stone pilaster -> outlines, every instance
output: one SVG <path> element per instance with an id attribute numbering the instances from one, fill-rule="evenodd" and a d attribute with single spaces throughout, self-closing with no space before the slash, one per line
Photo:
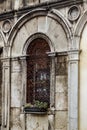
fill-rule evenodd
<path id="1" fill-rule="evenodd" d="M 10 82 L 11 84 L 10 75 L 10 59 L 9 58 L 7 59 L 2 60 L 3 66 L 3 70 L 2 85 L 2 130 L 5 128 L 7 129 L 5 130 L 9 130 L 10 116 Z"/>
<path id="2" fill-rule="evenodd" d="M 78 130 L 78 68 L 79 54 L 79 50 L 73 50 L 69 52 L 68 53 L 68 108 L 69 112 L 68 116 L 69 114 L 68 121 L 69 123 L 68 130 Z"/>
<path id="3" fill-rule="evenodd" d="M 21 99 L 21 106 L 23 107 L 25 105 L 26 101 L 26 93 L 27 79 L 27 69 L 26 71 L 27 67 L 27 63 L 26 62 L 27 56 L 24 56 L 20 57 L 20 58 L 22 66 L 22 92 L 21 96 L 22 94 Z"/>
<path id="4" fill-rule="evenodd" d="M 55 116 L 55 62 L 56 52 L 49 52 L 48 55 L 50 59 L 50 67 L 51 65 L 50 70 L 50 108 L 51 112 L 48 116 L 48 130 L 54 130 L 55 129 L 55 125 L 53 124 L 55 124 L 54 120 Z"/>

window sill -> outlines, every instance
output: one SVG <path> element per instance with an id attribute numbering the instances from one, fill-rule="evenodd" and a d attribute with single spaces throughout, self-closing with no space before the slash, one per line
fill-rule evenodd
<path id="1" fill-rule="evenodd" d="M 53 109 L 49 108 L 44 111 L 37 110 L 37 111 L 33 108 L 32 107 L 30 111 L 30 109 L 26 110 L 23 110 L 26 108 L 23 108 L 21 113 L 24 114 L 30 114 L 43 115 L 54 115 L 55 113 L 55 109 Z"/>
<path id="2" fill-rule="evenodd" d="M 23 109 L 24 113 L 35 114 L 46 114 L 47 113 L 47 109 L 34 107 L 29 108 L 31 107 L 27 108 L 25 108 Z"/>

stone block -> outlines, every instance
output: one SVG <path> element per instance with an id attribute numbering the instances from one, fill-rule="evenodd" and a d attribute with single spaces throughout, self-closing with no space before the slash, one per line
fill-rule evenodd
<path id="1" fill-rule="evenodd" d="M 18 33 L 14 41 L 13 47 L 12 50 L 12 56 L 17 56 L 22 55 L 23 48 L 24 44 L 25 43 L 27 38 L 28 38 L 28 33 L 25 26 L 24 26 L 20 29 L 19 29 Z"/>
<path id="2" fill-rule="evenodd" d="M 11 106 L 14 107 L 20 107 L 21 97 L 21 91 L 22 81 L 21 74 L 19 73 L 12 73 L 12 77 L 11 86 Z"/>
<path id="3" fill-rule="evenodd" d="M 56 76 L 56 92 L 63 92 L 68 91 L 68 81 L 66 80 L 68 80 L 67 77 L 68 76 Z"/>
<path id="4" fill-rule="evenodd" d="M 46 115 L 36 115 L 26 114 L 26 130 L 48 130 L 48 116 Z"/>
<path id="5" fill-rule="evenodd" d="M 36 32 L 37 32 L 38 28 L 38 17 L 36 18 L 34 18 L 30 20 L 30 21 L 25 24 L 25 27 L 27 31 L 28 35 L 28 37 Z"/>
<path id="6" fill-rule="evenodd" d="M 59 92 L 61 93 L 56 93 L 56 98 L 55 96 L 56 100 L 55 102 L 57 103 L 55 103 L 56 109 L 57 110 L 67 110 L 68 108 L 68 99 L 67 92 Z"/>
<path id="7" fill-rule="evenodd" d="M 38 32 L 45 32 L 46 33 L 48 29 L 49 25 L 49 18 L 47 17 L 39 17 L 38 20 Z"/>
<path id="8" fill-rule="evenodd" d="M 20 108 L 11 108 L 11 126 L 10 124 L 11 130 L 22 130 L 22 128 L 20 118 Z"/>
<path id="9" fill-rule="evenodd" d="M 21 72 L 22 70 L 21 61 L 20 60 L 18 61 L 14 61 L 16 60 L 12 61 L 11 66 L 11 72 L 14 73 Z"/>
<path id="10" fill-rule="evenodd" d="M 52 20 L 49 26 L 49 28 L 47 32 L 48 35 L 52 40 L 55 45 L 54 48 L 55 46 L 55 51 L 59 52 L 60 49 L 60 53 L 62 51 L 66 51 L 67 49 L 67 43 L 68 43 L 65 32 L 61 25 L 57 22 L 54 20 Z"/>
<path id="11" fill-rule="evenodd" d="M 67 121 L 68 116 L 67 111 L 56 111 L 55 118 L 55 130 L 67 130 L 67 129 L 68 119 Z"/>

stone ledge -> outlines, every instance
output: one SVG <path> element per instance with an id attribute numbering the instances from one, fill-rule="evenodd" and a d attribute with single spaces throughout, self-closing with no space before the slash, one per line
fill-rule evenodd
<path id="1" fill-rule="evenodd" d="M 37 4 L 23 7 L 24 8 L 19 8 L 18 10 L 14 10 L 6 11 L 0 14 L 0 20 L 4 20 L 8 18 L 9 20 L 9 18 L 13 18 L 15 15 L 15 14 L 19 17 L 24 14 L 34 9 L 41 8 L 47 8 L 45 9 L 49 10 L 53 8 L 57 8 L 57 9 L 66 7 L 78 4 L 82 4 L 83 2 L 83 0 L 77 0 L 79 1 L 71 0 L 57 0 L 53 1 L 50 1 Z"/>

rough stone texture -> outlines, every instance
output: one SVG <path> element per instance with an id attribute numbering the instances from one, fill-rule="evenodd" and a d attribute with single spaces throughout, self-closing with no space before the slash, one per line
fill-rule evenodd
<path id="1" fill-rule="evenodd" d="M 46 115 L 36 115 L 26 114 L 26 130 L 48 130 L 48 116 Z"/>
<path id="2" fill-rule="evenodd" d="M 11 106 L 14 107 L 20 107 L 21 100 L 20 96 L 21 98 L 21 90 L 22 84 L 21 73 L 19 72 L 16 72 L 12 73 L 12 78 L 11 85 L 12 83 L 11 94 Z"/>
<path id="3" fill-rule="evenodd" d="M 0 0 L 0 13 L 5 12 L 3 15 L 0 15 L 0 20 L 1 18 L 0 25 L 1 29 L 0 38 L 0 46 L 5 48 L 3 50 L 3 55 L 4 60 L 9 59 L 8 55 L 10 56 L 11 66 L 5 63 L 3 66 L 3 94 L 3 123 L 2 130 L 68 130 L 78 130 L 78 100 L 79 98 L 79 130 L 87 130 L 87 100 L 86 102 L 87 96 L 87 59 L 87 24 L 86 26 L 87 18 L 87 4 L 85 0 L 83 5 L 77 6 L 81 7 L 81 13 L 84 17 L 80 15 L 80 19 L 72 22 L 68 20 L 68 13 L 67 15 L 69 9 L 68 4 L 63 5 L 57 8 L 56 4 L 52 7 L 48 1 L 55 1 L 53 0 L 15 0 Z M 52 65 L 51 86 L 51 90 L 50 94 L 52 95 L 51 100 L 52 108 L 50 109 L 56 110 L 54 115 L 52 110 L 52 115 L 37 115 L 25 114 L 21 111 L 22 105 L 26 104 L 26 64 L 21 65 L 20 59 L 25 58 L 22 57 L 24 48 L 27 40 L 32 36 L 36 36 L 36 33 L 43 34 L 52 42 L 52 52 L 60 52 L 69 50 L 68 54 L 68 74 L 62 73 L 58 71 L 59 69 L 63 69 L 61 68 L 59 62 L 56 67 L 56 58 L 54 56 L 52 63 L 55 63 Z M 7 41 L 10 33 L 4 33 L 2 28 L 2 24 L 6 18 L 11 18 L 12 25 L 17 22 L 17 26 L 12 27 L 14 32 L 11 32 L 10 38 L 7 45 Z M 35 14 L 33 13 L 31 7 L 38 9 L 33 7 L 35 7 L 38 2 L 47 2 L 46 8 L 47 10 L 43 12 L 47 15 L 42 16 L 41 12 L 37 11 L 38 16 L 34 17 Z M 77 55 L 71 54 L 69 53 L 76 49 L 79 52 L 79 41 L 80 37 L 82 38 L 81 42 L 81 46 L 82 52 L 80 58 L 80 66 L 78 67 L 79 53 Z M 23 19 L 23 14 L 30 11 L 32 12 L 32 18 L 29 21 L 28 18 Z M 78 83 L 78 68 L 80 69 L 80 83 Z M 24 5 L 30 8 L 18 9 L 23 7 Z M 16 9 L 10 13 L 5 11 L 8 11 L 12 9 Z M 20 23 L 21 25 L 23 21 L 27 20 L 20 28 Z M 19 30 L 15 36 L 14 31 L 14 30 Z M 12 47 L 10 43 L 9 43 L 13 37 Z M 22 16 L 21 20 L 17 21 L 20 16 Z M 80 93 L 78 98 L 78 87 Z M 57 71 L 55 74 L 55 68 L 57 67 Z M 9 90 L 11 86 L 11 95 Z M 83 29 L 85 27 L 85 31 L 82 32 Z M 82 28 L 82 30 L 79 31 L 79 28 Z M 23 98 L 23 103 L 20 102 Z M 43 8 L 41 4 L 40 8 Z M 8 118 L 10 114 L 10 120 Z M 9 128 L 9 122 L 11 123 Z M 67 69 L 66 67 L 62 70 Z M 72 3 L 72 1 L 68 2 L 70 1 L 67 2 Z M 34 4 L 35 6 L 30 6 Z M 30 17 L 31 15 L 26 15 Z M 10 97 L 12 98 L 10 102 Z M 55 123 L 55 128 L 53 127 Z M 11 51 L 11 56 L 10 53 L 10 49 Z M 69 125 L 69 128 L 66 127 Z M 84 12 L 86 12 L 84 16 Z M 76 32 L 74 32 L 75 30 L 76 28 Z M 68 0 L 64 1 L 65 2 Z M 11 85 L 10 83 L 11 80 Z M 55 98 L 55 103 L 54 101 Z M 50 126 L 49 124 L 50 121 Z"/>
<path id="4" fill-rule="evenodd" d="M 55 45 L 55 51 L 59 52 L 60 51 L 66 51 L 67 49 L 67 41 L 65 33 L 61 25 L 57 22 L 53 20 L 51 20 L 51 22 L 49 26 L 49 29 L 47 31 L 48 36 L 50 37 Z M 63 40 L 62 41 L 62 39 L 63 39 Z"/>
<path id="5" fill-rule="evenodd" d="M 26 41 L 28 37 L 28 34 L 26 29 L 24 25 L 19 31 L 17 36 L 14 42 L 12 52 L 14 55 L 13 56 L 23 55 L 22 54 L 23 49 L 22 51 L 23 47 L 23 46 Z M 18 47 L 17 48 L 17 46 L 18 46 Z"/>
<path id="6" fill-rule="evenodd" d="M 27 29 L 28 36 L 32 35 L 33 33 L 37 32 L 38 28 L 38 17 L 36 18 L 34 18 L 29 21 L 31 22 L 27 22 L 25 25 L 26 31 Z M 32 25 L 32 26 L 31 27 L 31 25 Z"/>
<path id="7" fill-rule="evenodd" d="M 39 17 L 38 20 L 38 32 L 44 32 L 42 33 L 46 32 L 48 22 L 47 18 L 48 19 L 47 17 Z"/>
<path id="8" fill-rule="evenodd" d="M 11 125 L 11 130 L 22 130 L 22 125 L 20 119 L 20 109 L 16 108 L 11 108 L 11 123 L 10 121 Z"/>
<path id="9" fill-rule="evenodd" d="M 40 17 L 32 19 L 24 25 L 23 26 L 21 29 L 19 29 L 18 33 L 14 41 L 12 49 L 12 54 L 13 56 L 22 55 L 22 51 L 23 51 L 24 44 L 29 37 L 30 36 L 35 33 L 37 32 L 41 32 L 47 34 L 54 44 L 55 51 L 66 51 L 67 49 L 67 39 L 64 31 L 60 24 L 54 20 L 50 18 L 44 17 Z M 20 47 L 17 46 L 21 45 L 20 46 Z M 19 44 L 20 43 L 22 44 Z"/>
<path id="10" fill-rule="evenodd" d="M 56 93 L 55 97 L 56 103 L 55 103 L 57 111 L 58 110 L 67 110 L 68 106 L 68 93 L 67 80 L 67 76 L 56 76 Z"/>
<path id="11" fill-rule="evenodd" d="M 57 111 L 55 117 L 55 130 L 67 130 L 67 122 L 68 124 L 67 119 L 67 113 L 68 115 L 67 111 Z"/>
<path id="12" fill-rule="evenodd" d="M 65 92 L 59 92 L 61 93 L 56 93 L 56 109 L 59 110 L 67 110 L 68 104 L 67 100 L 68 101 L 67 93 Z"/>
<path id="13" fill-rule="evenodd" d="M 67 77 L 68 76 L 56 76 L 56 93 L 60 92 L 64 92 L 67 91 L 68 86 Z"/>

